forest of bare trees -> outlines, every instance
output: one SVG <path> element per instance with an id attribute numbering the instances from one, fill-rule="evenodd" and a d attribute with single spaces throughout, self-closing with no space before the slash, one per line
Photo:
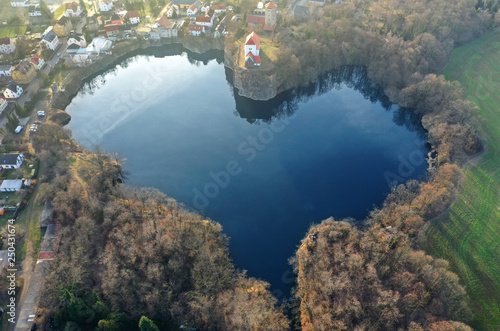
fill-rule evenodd
<path id="1" fill-rule="evenodd" d="M 330 2 L 304 24 L 281 18 L 282 25 L 275 37 L 280 45 L 280 55 L 276 65 L 283 91 L 314 79 L 324 72 L 345 65 L 365 65 L 370 78 L 382 87 L 391 100 L 418 113 L 437 157 L 435 169 L 429 173 L 429 180 L 422 183 L 411 181 L 394 189 L 382 206 L 369 215 L 366 229 L 360 230 L 349 223 L 326 220 L 310 229 L 292 260 L 297 274 L 296 316 L 286 316 L 268 290 L 268 284 L 236 271 L 229 257 L 226 238 L 219 225 L 189 211 L 157 191 L 148 189 L 131 189 L 121 184 L 125 177 L 119 159 L 101 152 L 89 153 L 79 151 L 68 132 L 53 124 L 42 124 L 32 143 L 43 167 L 38 202 L 52 202 L 61 229 L 56 254 L 42 303 L 46 310 L 45 319 L 39 322 L 48 330 L 74 329 L 121 330 L 165 330 L 183 327 L 201 330 L 287 330 L 294 319 L 303 330 L 471 330 L 466 324 L 471 318 L 466 295 L 456 275 L 449 271 L 446 261 L 434 259 L 418 250 L 418 234 L 425 221 L 440 214 L 453 201 L 462 174 L 458 163 L 481 150 L 481 141 L 473 121 L 474 106 L 465 100 L 460 87 L 435 74 L 445 63 L 452 48 L 477 36 L 498 23 L 496 2 L 466 0 L 448 1 L 353 0 L 341 6 Z"/>
<path id="2" fill-rule="evenodd" d="M 369 77 L 384 88 L 387 95 L 394 102 L 422 116 L 422 123 L 433 149 L 437 156 L 428 182 L 411 181 L 394 189 L 381 208 L 373 210 L 367 221 L 367 230 L 361 231 L 348 223 L 329 220 L 311 228 L 292 261 L 298 276 L 296 294 L 300 307 L 300 323 L 303 330 L 472 330 L 465 324 L 471 317 L 466 294 L 457 276 L 448 270 L 446 261 L 436 260 L 419 251 L 418 233 L 426 221 L 444 211 L 454 199 L 462 174 L 458 165 L 483 149 L 474 116 L 475 106 L 466 100 L 460 85 L 435 74 L 446 62 L 453 47 L 470 40 L 498 24 L 497 5 L 474 0 L 444 1 L 378 1 L 360 0 L 341 5 L 333 4 L 315 13 L 315 17 L 302 25 L 289 22 L 285 32 L 276 36 L 282 46 L 282 55 L 277 63 L 285 89 L 303 81 L 314 80 L 320 72 L 344 65 L 361 65 L 367 68 Z"/>

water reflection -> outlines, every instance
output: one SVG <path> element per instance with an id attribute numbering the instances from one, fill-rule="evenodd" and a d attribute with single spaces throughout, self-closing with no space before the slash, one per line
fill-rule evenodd
<path id="1" fill-rule="evenodd" d="M 275 98 L 265 101 L 253 100 L 239 95 L 238 89 L 233 86 L 233 71 L 225 66 L 225 75 L 228 87 L 232 92 L 235 102 L 234 114 L 251 123 L 265 122 L 270 123 L 275 119 L 281 119 L 292 116 L 298 110 L 298 104 L 304 102 L 333 90 L 338 90 L 347 87 L 359 92 L 368 100 L 373 103 L 379 103 L 385 110 L 393 112 L 393 120 L 397 125 L 406 127 L 409 131 L 416 132 L 420 138 L 425 138 L 425 131 L 421 124 L 421 116 L 410 110 L 395 106 L 389 99 L 382 88 L 374 83 L 369 79 L 365 68 L 357 66 L 345 66 L 323 74 L 315 81 L 279 94 Z M 163 58 L 173 56 L 186 56 L 190 64 L 197 66 L 207 65 L 214 60 L 219 64 L 224 63 L 224 52 L 219 50 L 211 50 L 201 54 L 189 51 L 180 44 L 172 44 L 159 47 L 151 47 L 144 50 L 140 50 L 116 61 L 103 71 L 98 72 L 85 80 L 84 85 L 79 93 L 91 95 L 105 83 L 107 75 L 116 75 L 117 70 L 127 68 L 132 63 L 138 60 L 137 55 L 152 56 L 156 58 Z"/>

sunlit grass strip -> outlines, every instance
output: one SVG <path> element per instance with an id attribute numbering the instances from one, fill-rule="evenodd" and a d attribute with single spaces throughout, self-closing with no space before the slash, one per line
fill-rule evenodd
<path id="1" fill-rule="evenodd" d="M 475 315 L 473 326 L 481 330 L 500 330 L 500 152 L 500 32 L 496 31 L 468 45 L 459 48 L 454 51 L 448 64 L 443 72 L 448 79 L 460 81 L 468 94 L 468 98 L 478 105 L 482 128 L 487 142 L 487 151 L 477 163 L 469 166 L 459 196 L 445 217 L 431 221 L 425 229 L 427 251 L 434 256 L 449 260 L 454 271 L 458 273 L 468 292 L 471 299 L 471 307 Z"/>

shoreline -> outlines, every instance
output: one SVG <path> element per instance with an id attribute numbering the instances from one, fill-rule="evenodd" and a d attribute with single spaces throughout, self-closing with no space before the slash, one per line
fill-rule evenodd
<path id="1" fill-rule="evenodd" d="M 98 76 L 110 68 L 129 58 L 140 54 L 149 49 L 159 48 L 168 45 L 176 45 L 193 53 L 202 54 L 212 51 L 224 51 L 224 43 L 215 39 L 204 39 L 200 41 L 192 38 L 186 37 L 163 42 L 136 40 L 127 41 L 119 44 L 117 48 L 113 49 L 113 54 L 102 58 L 88 66 L 69 69 L 73 71 L 68 74 L 67 79 L 59 88 L 60 89 L 54 96 L 52 107 L 55 110 L 65 110 L 72 100 L 78 93 L 84 84 Z"/>

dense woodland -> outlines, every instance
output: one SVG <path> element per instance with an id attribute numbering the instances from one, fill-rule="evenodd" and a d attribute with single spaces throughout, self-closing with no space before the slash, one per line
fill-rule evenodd
<path id="1" fill-rule="evenodd" d="M 99 152 L 91 154 L 78 152 L 67 131 L 54 124 L 43 124 L 33 142 L 43 165 L 39 198 L 40 202 L 51 202 L 54 208 L 56 222 L 61 226 L 57 248 L 57 258 L 53 264 L 43 302 L 50 318 L 39 322 L 49 329 L 148 330 L 145 325 L 166 329 L 177 329 L 182 325 L 189 328 L 227 330 L 259 329 L 284 330 L 288 328 L 289 322 L 280 309 L 276 307 L 276 300 L 267 289 L 268 284 L 237 272 L 228 256 L 227 241 L 218 224 L 205 220 L 196 214 L 189 212 L 156 190 L 145 189 L 141 190 L 131 189 L 120 184 L 125 176 L 117 159 Z"/>
<path id="2" fill-rule="evenodd" d="M 364 232 L 347 223 L 328 220 L 317 226 L 312 227 L 292 261 L 298 276 L 296 295 L 299 306 L 298 325 L 307 330 L 470 330 L 465 324 L 471 317 L 467 306 L 467 297 L 456 276 L 447 270 L 447 263 L 430 257 L 419 251 L 418 234 L 425 221 L 439 214 L 447 208 L 455 196 L 462 174 L 458 165 L 482 150 L 482 143 L 474 118 L 475 106 L 467 101 L 459 84 L 451 82 L 436 74 L 446 62 L 452 48 L 475 38 L 499 24 L 498 1 L 457 0 L 451 1 L 352 0 L 344 4 L 327 1 L 327 6 L 313 10 L 309 20 L 298 23 L 282 14 L 281 25 L 273 36 L 259 32 L 277 42 L 281 53 L 275 66 L 283 90 L 317 79 L 323 72 L 346 65 L 360 65 L 366 67 L 369 77 L 383 88 L 391 101 L 409 109 L 422 118 L 422 124 L 437 157 L 428 182 L 420 183 L 412 181 L 394 188 L 382 207 L 372 211 Z M 235 40 L 248 32 L 240 23 L 233 23 Z"/>
<path id="3" fill-rule="evenodd" d="M 395 188 L 381 208 L 373 211 L 368 220 L 368 227 L 363 233 L 347 223 L 340 223 L 328 220 L 312 228 L 300 247 L 293 261 L 298 277 L 296 295 L 300 304 L 300 322 L 304 330 L 470 330 L 465 324 L 471 317 L 467 305 L 467 297 L 456 276 L 447 269 L 447 262 L 433 259 L 418 250 L 418 234 L 425 221 L 440 214 L 453 200 L 462 175 L 458 164 L 482 150 L 482 143 L 474 121 L 475 106 L 466 100 L 460 86 L 434 74 L 444 65 L 453 47 L 472 39 L 498 24 L 497 2 L 479 3 L 474 0 L 444 1 L 366 1 L 360 0 L 341 5 L 331 5 L 315 13 L 314 19 L 298 25 L 290 23 L 285 32 L 275 36 L 281 44 L 295 47 L 281 48 L 283 54 L 277 64 L 278 72 L 288 74 L 281 80 L 286 84 L 295 84 L 299 81 L 316 79 L 318 73 L 340 65 L 353 64 L 366 66 L 370 78 L 382 86 L 390 99 L 422 116 L 422 123 L 428 134 L 428 139 L 437 155 L 436 168 L 430 171 L 430 180 L 424 183 L 410 182 Z M 285 54 L 293 54 L 290 61 Z"/>
<path id="4" fill-rule="evenodd" d="M 481 141 L 473 122 L 474 106 L 466 101 L 459 86 L 433 74 L 445 63 L 451 48 L 479 35 L 497 23 L 497 2 L 469 0 L 446 1 L 354 0 L 347 4 L 330 4 L 314 13 L 311 21 L 300 23 L 281 18 L 281 27 L 274 37 L 280 44 L 280 57 L 276 64 L 283 90 L 313 80 L 326 71 L 344 65 L 364 65 L 370 78 L 381 86 L 392 101 L 414 110 L 420 117 L 438 157 L 428 182 L 420 183 L 412 181 L 394 188 L 382 206 L 371 213 L 364 231 L 348 223 L 329 220 L 311 228 L 292 261 L 297 273 L 296 308 L 287 316 L 267 289 L 267 284 L 236 271 L 228 255 L 227 240 L 219 225 L 187 210 L 155 190 L 134 190 L 121 184 L 126 177 L 116 156 L 78 151 L 68 132 L 53 124 L 42 124 L 32 143 L 43 167 L 39 195 L 40 202 L 51 202 L 61 229 L 54 263 L 43 300 L 46 310 L 45 319 L 38 321 L 46 329 L 151 330 L 195 327 L 199 330 L 285 330 L 292 327 L 307 330 L 471 330 L 465 323 L 471 318 L 466 295 L 456 275 L 448 270 L 447 262 L 434 259 L 418 250 L 418 234 L 425 221 L 441 213 L 452 202 L 462 172 L 457 164 L 481 150 Z M 235 23 L 230 28 L 239 33 L 242 27 Z"/>

